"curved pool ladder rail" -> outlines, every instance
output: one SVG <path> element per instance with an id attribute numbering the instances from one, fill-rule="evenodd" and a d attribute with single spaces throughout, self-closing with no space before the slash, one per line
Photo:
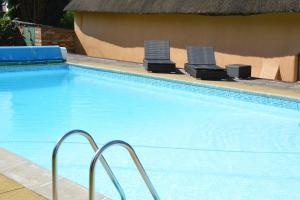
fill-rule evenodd
<path id="1" fill-rule="evenodd" d="M 85 137 L 88 141 L 92 147 L 95 152 L 98 150 L 98 147 L 92 136 L 88 133 L 82 130 L 73 130 L 71 131 L 66 133 L 57 143 L 52 153 L 52 199 L 54 200 L 58 200 L 58 188 L 57 167 L 57 154 L 59 149 L 61 145 L 64 141 L 66 139 L 70 136 L 73 135 L 77 135 L 77 134 Z M 104 168 L 106 172 L 109 176 L 115 187 L 117 189 L 122 200 L 126 200 L 125 194 L 123 190 L 115 176 L 112 171 L 104 157 L 101 154 L 100 158 L 98 155 L 98 159 L 94 161 L 96 162 L 99 159 Z"/>
<path id="2" fill-rule="evenodd" d="M 95 200 L 95 168 L 97 160 L 102 157 L 102 155 L 104 151 L 112 146 L 118 145 L 123 147 L 128 151 L 138 170 L 144 181 L 154 200 L 160 200 L 159 196 L 149 178 L 137 155 L 132 147 L 127 143 L 123 141 L 119 140 L 115 140 L 110 142 L 109 142 L 102 147 L 103 148 L 98 149 L 90 165 L 89 184 L 89 200 Z"/>

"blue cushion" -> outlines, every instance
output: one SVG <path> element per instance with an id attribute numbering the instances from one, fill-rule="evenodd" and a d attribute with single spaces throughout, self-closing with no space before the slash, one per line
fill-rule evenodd
<path id="1" fill-rule="evenodd" d="M 10 47 L 6 46 L 4 47 L 0 47 L 0 62 L 18 62 L 22 61 L 26 62 L 31 61 L 51 61 L 53 60 L 58 61 L 62 61 L 66 60 L 63 57 L 61 48 L 58 46 L 8 46 Z"/>

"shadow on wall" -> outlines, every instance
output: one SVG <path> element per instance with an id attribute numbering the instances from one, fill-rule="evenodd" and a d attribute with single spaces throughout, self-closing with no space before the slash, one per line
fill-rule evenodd
<path id="1" fill-rule="evenodd" d="M 87 53 L 79 39 L 77 35 L 75 33 L 74 41 L 75 53 L 83 55 L 87 55 Z"/>
<path id="2" fill-rule="evenodd" d="M 167 39 L 171 41 L 172 47 L 179 49 L 185 49 L 188 45 L 207 46 L 213 46 L 217 52 L 234 55 L 269 58 L 296 55 L 300 52 L 300 28 L 299 24 L 300 18 L 300 14 L 275 14 L 248 16 L 230 16 L 216 17 L 193 15 L 176 15 L 168 14 L 148 15 L 126 14 L 110 14 L 76 13 L 76 22 L 85 36 L 85 38 L 80 38 L 80 42 L 85 46 L 89 42 L 94 41 L 93 38 L 113 45 L 128 48 L 143 47 L 143 41 L 151 39 Z M 84 49 L 82 44 L 80 48 Z"/>

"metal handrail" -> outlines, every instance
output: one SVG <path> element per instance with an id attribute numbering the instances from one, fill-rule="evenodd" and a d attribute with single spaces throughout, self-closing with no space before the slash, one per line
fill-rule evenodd
<path id="1" fill-rule="evenodd" d="M 160 199 L 154 187 L 145 171 L 145 170 L 133 148 L 127 143 L 123 141 L 117 140 L 108 143 L 103 146 L 102 148 L 98 149 L 90 165 L 89 184 L 89 200 L 95 200 L 95 169 L 97 159 L 102 156 L 103 152 L 108 148 L 114 145 L 119 145 L 125 148 L 129 153 L 137 168 L 148 188 L 151 193 L 154 200 L 160 200 Z"/>
<path id="2" fill-rule="evenodd" d="M 64 135 L 57 143 L 54 149 L 53 148 L 52 159 L 52 198 L 53 200 L 57 200 L 58 198 L 58 191 L 57 166 L 57 154 L 60 146 L 64 141 L 65 139 L 74 134 L 78 134 L 85 137 L 89 142 L 95 152 L 99 149 L 96 143 L 90 134 L 82 130 L 72 130 Z M 103 156 L 98 157 L 99 159 L 110 178 L 120 195 L 122 200 L 126 200 L 125 194 L 123 190 L 112 171 L 107 162 Z M 94 162 L 96 163 L 98 159 Z"/>

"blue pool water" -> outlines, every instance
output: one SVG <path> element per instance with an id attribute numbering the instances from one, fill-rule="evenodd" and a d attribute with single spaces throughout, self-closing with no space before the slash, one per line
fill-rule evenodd
<path id="1" fill-rule="evenodd" d="M 82 129 L 91 133 L 99 145 L 115 139 L 124 140 L 133 145 L 162 200 L 189 200 L 194 199 L 217 200 L 290 200 L 300 199 L 300 102 L 209 87 L 203 87 L 125 74 L 99 70 L 94 70 L 72 66 L 56 66 L 37 70 L 19 67 L 17 70 L 10 68 L 0 70 L 0 146 L 27 158 L 44 167 L 51 169 L 51 153 L 56 141 L 67 131 L 74 129 Z M 79 137 L 72 137 L 63 145 L 59 154 L 59 174 L 86 186 L 88 183 L 88 167 L 93 153 L 84 139 Z M 138 200 L 151 199 L 150 195 L 125 151 L 117 146 L 104 153 L 124 189 L 128 199 Z M 113 199 L 119 199 L 118 194 L 99 164 L 97 168 L 96 183 L 97 191 Z"/>

